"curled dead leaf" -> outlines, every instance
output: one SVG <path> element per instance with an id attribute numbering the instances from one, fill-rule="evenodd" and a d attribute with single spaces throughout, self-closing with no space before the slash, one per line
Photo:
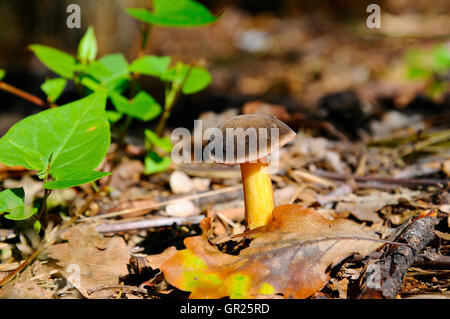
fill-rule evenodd
<path id="1" fill-rule="evenodd" d="M 116 285 L 119 284 L 119 278 L 128 274 L 127 266 L 129 259 L 129 253 L 125 242 L 122 237 L 117 236 L 110 238 L 105 237 L 96 232 L 94 227 L 86 225 L 79 225 L 68 229 L 62 236 L 67 242 L 51 246 L 48 250 L 49 257 L 57 260 L 57 264 L 62 267 L 61 271 L 68 281 L 69 281 L 87 298 L 105 298 L 110 296 L 111 291 L 105 290 L 101 290 L 92 294 L 88 294 L 88 290 L 104 286 Z M 77 273 L 79 269 L 79 283 Z"/>
<path id="2" fill-rule="evenodd" d="M 255 298 L 264 295 L 282 294 L 285 298 L 305 298 L 320 290 L 329 280 L 328 269 L 354 253 L 364 256 L 379 248 L 383 243 L 376 242 L 378 237 L 373 233 L 369 233 L 356 223 L 346 220 L 329 220 L 311 209 L 306 209 L 297 205 L 282 205 L 273 210 L 273 221 L 269 224 L 239 235 L 253 238 L 249 247 L 242 250 L 238 256 L 231 255 L 221 252 L 209 242 L 206 235 L 210 226 L 210 218 L 202 221 L 203 235 L 185 239 L 186 248 L 171 255 L 159 265 L 167 281 L 179 289 L 191 292 L 190 298 L 219 298 L 227 296 L 234 298 Z"/>

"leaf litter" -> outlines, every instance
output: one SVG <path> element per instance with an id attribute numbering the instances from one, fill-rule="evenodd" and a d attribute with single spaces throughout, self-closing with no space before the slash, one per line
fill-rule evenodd
<path id="1" fill-rule="evenodd" d="M 122 168 L 114 173 L 113 189 L 110 194 L 94 201 L 80 224 L 70 227 L 65 234 L 33 263 L 0 290 L 0 297 L 91 298 L 142 298 L 140 290 L 126 292 L 120 286 L 148 287 L 149 298 L 168 296 L 178 288 L 192 291 L 190 298 L 229 296 L 276 298 L 284 297 L 351 298 L 356 296 L 355 289 L 368 267 L 392 246 L 375 241 L 337 237 L 346 235 L 393 240 L 419 216 L 435 208 L 443 221 L 436 226 L 435 239 L 428 244 L 421 260 L 408 270 L 397 298 L 420 296 L 448 295 L 448 270 L 439 269 L 436 259 L 450 256 L 450 243 L 447 236 L 450 231 L 448 180 L 450 175 L 448 151 L 448 129 L 424 114 L 409 114 L 413 96 L 422 92 L 413 85 L 371 85 L 356 88 L 356 94 L 341 91 L 356 81 L 340 63 L 341 56 L 351 56 L 350 64 L 369 71 L 380 73 L 381 65 L 391 68 L 392 52 L 399 49 L 397 44 L 382 41 L 384 48 L 372 56 L 364 47 L 343 45 L 342 36 L 323 34 L 318 40 L 296 22 L 282 20 L 274 17 L 271 22 L 283 27 L 295 25 L 293 36 L 269 33 L 276 47 L 289 47 L 303 57 L 296 65 L 270 57 L 239 65 L 240 74 L 235 75 L 236 61 L 228 61 L 229 67 L 217 71 L 213 85 L 216 90 L 222 88 L 223 92 L 255 95 L 269 93 L 278 87 L 277 80 L 287 84 L 287 91 L 307 103 L 321 97 L 320 112 L 329 112 L 311 127 L 311 113 L 315 117 L 317 109 L 305 110 L 260 102 L 245 105 L 241 113 L 261 112 L 279 117 L 300 131 L 295 142 L 282 153 L 281 172 L 273 177 L 275 192 L 291 185 L 300 191 L 289 195 L 288 202 L 297 204 L 285 212 L 279 212 L 273 223 L 265 228 L 237 236 L 243 229 L 242 196 L 233 192 L 231 198 L 219 194 L 210 202 L 194 199 L 194 204 L 211 219 L 204 220 L 202 236 L 195 225 L 182 225 L 101 235 L 96 233 L 88 221 L 90 216 L 135 208 L 142 209 L 143 213 L 113 216 L 112 222 L 131 221 L 165 217 L 165 208 L 160 199 L 173 199 L 179 192 L 170 189 L 170 175 L 165 173 L 149 177 L 142 176 L 142 165 L 132 159 L 136 154 L 124 159 Z M 13 228 L 2 221 L 0 232 L 2 243 L 0 278 L 4 277 L 34 251 L 36 244 L 28 224 L 2 238 L 1 234 Z M 197 170 L 174 166 L 170 169 L 184 172 L 192 178 L 206 178 L 209 191 L 239 185 L 239 171 L 232 167 L 224 169 L 210 166 Z M 127 265 L 130 259 L 145 257 L 148 268 L 163 270 L 160 274 L 141 272 L 135 282 L 131 282 Z M 69 294 L 77 288 L 64 288 L 71 276 L 66 267 L 74 264 L 81 265 L 82 294 Z M 208 39 L 213 32 L 214 38 L 232 37 L 225 18 L 212 31 L 200 30 L 198 36 Z M 423 186 L 414 181 L 393 184 L 386 180 L 382 182 L 374 178 L 430 179 L 434 181 L 448 181 L 441 186 Z M 8 168 L 0 165 L 1 183 L 28 175 L 21 167 Z M 349 109 L 359 114 L 358 121 L 367 122 L 370 134 L 344 116 L 347 111 L 332 107 L 335 101 L 337 106 L 349 103 Z M 240 113 L 235 108 L 221 113 L 208 112 L 203 115 L 215 127 L 229 117 Z M 216 41 L 202 50 L 213 51 L 212 57 L 227 58 L 231 46 Z M 88 186 L 77 189 L 76 198 L 66 201 L 66 205 L 84 206 L 92 189 Z M 382 111 L 373 100 L 381 97 L 393 102 L 397 110 Z M 238 22 L 252 23 L 240 10 L 231 8 L 226 14 Z M 358 134 L 359 141 L 350 143 L 341 133 Z M 181 39 L 169 44 L 184 52 L 186 43 Z M 196 275 L 203 280 L 200 284 L 191 282 Z M 324 89 L 339 92 L 324 96 Z M 307 220 L 308 227 L 294 227 Z M 267 78 L 267 68 L 276 74 Z M 309 226 L 318 224 L 326 227 L 318 229 Z M 190 41 L 195 46 L 205 41 Z M 327 233 L 329 224 L 335 233 Z M 368 109 L 358 110 L 358 104 Z"/>
<path id="2" fill-rule="evenodd" d="M 183 290 L 192 291 L 191 298 L 219 298 L 227 296 L 234 298 L 254 298 L 260 295 L 281 293 L 285 298 L 306 298 L 323 287 L 329 279 L 327 269 L 355 252 L 364 257 L 382 245 L 372 240 L 379 238 L 374 234 L 363 230 L 361 226 L 346 220 L 329 220 L 323 217 L 312 209 L 305 209 L 297 205 L 281 205 L 273 211 L 274 218 L 272 223 L 240 235 L 253 237 L 252 241 L 248 248 L 242 249 L 237 257 L 223 253 L 210 244 L 205 235 L 185 239 L 186 250 L 177 253 L 162 263 L 160 267 L 169 283 Z M 208 220 L 203 223 L 203 233 L 207 234 Z"/>

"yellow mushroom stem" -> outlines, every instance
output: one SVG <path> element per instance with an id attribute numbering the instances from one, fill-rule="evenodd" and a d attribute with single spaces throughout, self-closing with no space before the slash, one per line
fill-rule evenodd
<path id="1" fill-rule="evenodd" d="M 273 190 L 268 164 L 260 161 L 254 163 L 244 163 L 240 165 L 241 170 L 244 194 L 246 217 L 246 221 L 248 229 L 253 229 L 257 227 L 264 226 L 272 220 L 272 211 L 274 208 Z"/>

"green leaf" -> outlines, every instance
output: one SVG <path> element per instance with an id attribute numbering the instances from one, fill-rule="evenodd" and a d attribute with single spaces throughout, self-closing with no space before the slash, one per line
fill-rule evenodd
<path id="1" fill-rule="evenodd" d="M 4 69 L 0 69 L 0 81 L 2 81 L 6 74 L 6 71 Z"/>
<path id="2" fill-rule="evenodd" d="M 122 113 L 144 121 L 148 121 L 153 119 L 157 117 L 161 112 L 162 108 L 156 101 L 154 98 L 144 91 L 140 91 L 131 102 L 120 94 L 113 92 L 110 96 L 112 102 L 116 108 L 116 110 Z"/>
<path id="3" fill-rule="evenodd" d="M 182 91 L 185 94 L 192 94 L 200 91 L 206 88 L 212 81 L 212 77 L 207 69 L 201 67 L 195 66 L 190 72 L 183 86 Z"/>
<path id="4" fill-rule="evenodd" d="M 433 56 L 435 65 L 437 70 L 435 71 L 442 72 L 447 71 L 450 67 L 450 48 L 444 45 L 443 45 L 436 47 L 433 51 Z"/>
<path id="5" fill-rule="evenodd" d="M 118 53 L 114 54 L 111 54 L 104 56 L 97 61 L 104 65 L 109 72 L 109 76 L 107 77 L 113 77 L 124 76 L 129 74 L 128 69 L 128 63 L 122 53 Z"/>
<path id="6" fill-rule="evenodd" d="M 81 80 L 81 84 L 86 87 L 92 90 L 92 91 L 96 91 L 102 89 L 101 85 L 97 82 L 91 78 L 87 77 L 83 77 Z"/>
<path id="7" fill-rule="evenodd" d="M 106 113 L 106 115 L 108 119 L 111 123 L 115 123 L 119 121 L 123 116 L 122 113 L 114 111 L 107 110 Z"/>
<path id="8" fill-rule="evenodd" d="M 46 93 L 50 102 L 54 102 L 59 98 L 63 91 L 66 86 L 67 80 L 64 78 L 57 78 L 53 79 L 48 79 L 41 85 L 41 89 Z"/>
<path id="9" fill-rule="evenodd" d="M 171 158 L 168 156 L 161 157 L 155 152 L 153 151 L 148 153 L 145 159 L 145 174 L 151 174 L 166 171 L 169 167 L 171 163 Z"/>
<path id="10" fill-rule="evenodd" d="M 39 220 L 36 220 L 33 224 L 33 228 L 35 232 L 35 233 L 39 234 L 40 230 L 41 230 L 42 226 Z"/>
<path id="11" fill-rule="evenodd" d="M 84 64 L 88 63 L 89 62 L 94 61 L 97 55 L 97 41 L 95 35 L 93 26 L 89 26 L 87 31 L 83 37 L 80 41 L 78 48 L 78 59 Z"/>
<path id="12" fill-rule="evenodd" d="M 91 182 L 95 181 L 106 176 L 110 175 L 111 173 L 96 171 L 83 171 L 80 170 L 76 171 L 72 171 L 67 179 L 60 179 L 55 181 L 51 181 L 44 184 L 44 188 L 49 189 L 63 189 L 73 187 Z"/>
<path id="13" fill-rule="evenodd" d="M 208 70 L 202 67 L 197 66 L 191 67 L 190 65 L 186 65 L 180 62 L 178 62 L 175 67 L 168 69 L 167 72 L 162 75 L 161 79 L 164 81 L 179 83 L 180 85 L 185 80 L 182 90 L 183 94 L 192 94 L 200 91 L 207 87 L 211 82 L 212 78 Z M 186 75 L 187 77 L 185 81 Z"/>
<path id="14" fill-rule="evenodd" d="M 100 81 L 101 85 L 111 91 L 118 91 L 120 92 L 124 90 L 128 84 L 129 74 L 128 67 L 128 63 L 122 53 L 117 54 L 112 54 L 104 56 L 98 60 L 92 63 L 86 68 L 85 72 L 93 77 L 99 81 Z"/>
<path id="15" fill-rule="evenodd" d="M 148 142 L 153 145 L 162 149 L 167 152 L 170 152 L 172 149 L 173 144 L 172 146 L 171 140 L 167 137 L 160 137 L 155 133 L 152 131 L 148 129 L 145 130 L 145 135 Z"/>
<path id="16" fill-rule="evenodd" d="M 52 71 L 57 74 L 63 77 L 72 79 L 74 77 L 74 73 L 76 66 L 77 62 L 75 58 L 68 54 L 64 52 L 47 46 L 34 44 L 36 45 L 30 45 L 30 48 L 41 62 L 46 66 Z"/>
<path id="17" fill-rule="evenodd" d="M 110 71 L 102 62 L 98 61 L 94 61 L 88 65 L 84 70 L 85 73 L 92 76 L 94 78 L 100 80 L 107 79 L 107 78 L 112 76 L 112 75 Z"/>
<path id="18" fill-rule="evenodd" d="M 131 8 L 127 9 L 127 13 L 133 17 L 141 21 L 159 26 L 168 27 L 192 27 L 205 25 L 216 21 L 218 19 L 213 15 L 211 14 L 209 10 L 200 3 L 190 0 L 154 0 L 153 5 L 154 11 L 152 12 L 144 9 L 136 8 Z"/>
<path id="19" fill-rule="evenodd" d="M 151 76 L 159 77 L 163 75 L 167 70 L 169 66 L 171 61 L 171 57 L 169 56 L 160 57 L 152 55 L 149 55 L 135 60 L 130 66 L 128 71 Z"/>
<path id="20" fill-rule="evenodd" d="M 29 218 L 37 212 L 37 208 L 33 207 L 25 206 L 24 201 L 25 193 L 23 188 L 12 188 L 0 192 L 0 214 L 5 213 L 10 213 L 4 216 L 4 217 L 11 220 L 23 220 Z"/>
<path id="21" fill-rule="evenodd" d="M 47 110 L 28 117 L 15 124 L 0 140 L 0 162 L 8 166 L 22 166 L 30 170 L 47 171 L 55 181 L 69 181 L 85 182 L 80 173 L 86 174 L 88 180 L 102 177 L 85 173 L 95 170 L 106 155 L 110 142 L 110 134 L 109 123 L 105 114 L 106 92 L 99 91 L 85 98 L 57 108 Z M 76 187 L 73 182 L 69 183 L 63 182 L 63 186 L 69 184 Z"/>

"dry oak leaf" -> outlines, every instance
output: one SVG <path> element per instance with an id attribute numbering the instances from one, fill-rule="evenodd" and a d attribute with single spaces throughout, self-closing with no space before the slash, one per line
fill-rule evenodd
<path id="1" fill-rule="evenodd" d="M 21 273 L 0 290 L 0 299 L 49 299 L 53 298 L 55 290 L 53 281 L 50 277 L 51 268 L 37 261 L 36 261 L 28 267 Z M 37 280 L 38 276 L 41 279 Z"/>
<path id="2" fill-rule="evenodd" d="M 328 269 L 354 253 L 365 256 L 384 244 L 374 241 L 379 238 L 373 233 L 365 231 L 360 225 L 348 220 L 329 220 L 312 209 L 307 209 L 297 205 L 283 205 L 274 209 L 272 223 L 244 233 L 240 236 L 248 236 L 253 239 L 249 247 L 242 250 L 238 256 L 223 253 L 209 243 L 206 235 L 211 219 L 202 220 L 203 235 L 185 239 L 186 248 L 173 254 L 173 250 L 161 253 L 168 258 L 159 265 L 167 281 L 179 289 L 191 292 L 190 298 L 221 298 L 227 296 L 234 298 L 257 298 L 280 293 L 286 298 L 306 298 L 323 288 L 329 278 Z"/>
<path id="3" fill-rule="evenodd" d="M 80 269 L 80 281 L 78 286 L 76 282 L 72 283 L 81 293 L 85 298 L 108 298 L 111 294 L 111 290 L 101 290 L 90 295 L 88 294 L 88 290 L 94 288 L 119 284 L 119 278 L 128 274 L 127 266 L 129 259 L 129 253 L 125 242 L 122 237 L 117 236 L 110 238 L 104 237 L 95 231 L 94 227 L 87 225 L 79 225 L 70 228 L 62 234 L 61 238 L 67 241 L 67 242 L 51 246 L 48 250 L 48 256 L 56 260 L 58 265 L 62 267 L 61 271 L 67 280 L 73 279 L 76 281 L 77 277 L 74 273 L 75 269 Z"/>

